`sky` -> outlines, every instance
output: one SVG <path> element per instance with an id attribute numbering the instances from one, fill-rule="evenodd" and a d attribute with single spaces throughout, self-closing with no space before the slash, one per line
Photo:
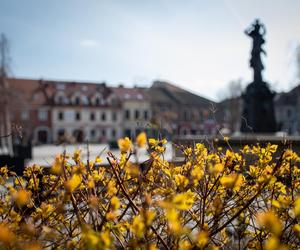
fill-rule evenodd
<path id="1" fill-rule="evenodd" d="M 0 32 L 5 34 L 10 43 L 11 73 L 16 77 L 95 82 L 106 82 L 110 85 L 115 86 L 121 83 L 127 86 L 150 86 L 154 80 L 165 80 L 213 100 L 218 100 L 226 94 L 227 86 L 230 81 L 241 79 L 244 85 L 252 81 L 252 70 L 248 67 L 252 40 L 244 34 L 244 30 L 251 25 L 255 18 L 259 18 L 267 28 L 265 49 L 268 55 L 262 59 L 265 65 L 264 78 L 275 91 L 287 91 L 297 84 L 295 57 L 295 49 L 300 42 L 300 1 L 296 0 L 178 0 L 28 0 L 0 0 Z"/>

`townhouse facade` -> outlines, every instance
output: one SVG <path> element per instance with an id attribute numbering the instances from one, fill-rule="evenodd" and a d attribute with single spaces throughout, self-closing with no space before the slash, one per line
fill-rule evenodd
<path id="1" fill-rule="evenodd" d="M 52 121 L 53 141 L 60 141 L 77 142 L 81 143 L 87 140 L 91 142 L 98 143 L 106 142 L 118 138 L 121 134 L 120 126 L 121 122 L 121 106 L 114 93 L 104 83 L 100 84 L 82 83 L 61 83 L 53 84 L 50 86 L 54 88 L 52 100 Z"/>
<path id="2" fill-rule="evenodd" d="M 152 118 L 154 122 L 165 134 L 172 135 L 182 135 L 186 136 L 191 135 L 216 134 L 218 130 L 218 125 L 214 117 L 214 110 L 216 103 L 203 97 L 194 94 L 188 91 L 171 84 L 167 82 L 155 81 L 151 87 L 147 91 L 150 97 L 151 103 L 151 107 L 153 115 Z"/>
<path id="3" fill-rule="evenodd" d="M 120 125 L 121 131 L 123 136 L 134 137 L 142 131 L 147 131 L 149 127 L 150 120 L 152 113 L 151 109 L 150 100 L 146 94 L 144 89 L 136 87 L 134 88 L 126 88 L 122 86 L 111 88 L 122 105 L 121 117 L 122 121 Z"/>

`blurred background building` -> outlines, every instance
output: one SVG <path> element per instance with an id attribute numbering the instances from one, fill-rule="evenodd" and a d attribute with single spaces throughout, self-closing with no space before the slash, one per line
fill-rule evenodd
<path id="1" fill-rule="evenodd" d="M 169 138 L 175 135 L 189 135 L 216 134 L 219 127 L 213 113 L 216 103 L 212 101 L 192 93 L 169 83 L 156 81 L 150 88 L 142 88 L 138 87 L 128 88 L 121 85 L 117 87 L 111 87 L 103 83 L 64 82 L 56 81 L 11 78 L 6 79 L 11 90 L 16 96 L 16 101 L 11 107 L 11 123 L 20 128 L 21 136 L 15 132 L 13 138 L 15 143 L 25 143 L 41 144 L 67 142 L 72 143 L 81 143 L 87 141 L 97 143 L 105 143 L 116 140 L 123 136 L 133 137 L 141 131 L 145 131 L 152 136 L 160 134 Z"/>

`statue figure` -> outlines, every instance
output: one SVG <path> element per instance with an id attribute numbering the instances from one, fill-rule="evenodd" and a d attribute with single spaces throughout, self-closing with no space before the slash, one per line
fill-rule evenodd
<path id="1" fill-rule="evenodd" d="M 261 73 L 264 68 L 261 58 L 261 53 L 265 54 L 266 56 L 266 52 L 262 49 L 262 45 L 266 42 L 265 41 L 263 37 L 266 33 L 266 30 L 264 25 L 260 23 L 258 19 L 256 19 L 254 24 L 247 29 L 245 30 L 245 34 L 249 36 L 253 39 L 253 44 L 251 54 L 250 65 L 253 69 L 254 73 L 254 81 L 260 82 L 262 81 L 262 77 Z"/>
<path id="2" fill-rule="evenodd" d="M 241 132 L 270 133 L 276 132 L 276 124 L 274 112 L 273 100 L 275 93 L 270 90 L 268 84 L 263 81 L 262 75 L 262 71 L 264 68 L 261 58 L 262 53 L 266 55 L 266 52 L 262 49 L 262 45 L 266 42 L 263 37 L 266 33 L 266 30 L 263 24 L 261 24 L 259 20 L 255 20 L 255 22 L 245 31 L 246 35 L 247 35 L 253 39 L 253 43 L 251 52 L 250 67 L 253 68 L 253 82 L 248 85 L 245 91 L 242 96 L 243 100 L 243 116 L 241 122 Z"/>

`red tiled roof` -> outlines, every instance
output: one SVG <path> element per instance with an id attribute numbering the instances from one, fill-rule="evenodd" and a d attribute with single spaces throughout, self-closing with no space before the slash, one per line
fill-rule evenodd
<path id="1" fill-rule="evenodd" d="M 17 103 L 23 103 L 31 105 L 41 105 L 45 103 L 46 102 L 46 98 L 44 94 L 41 90 L 41 85 L 39 80 L 24 79 L 14 78 L 9 78 L 7 79 L 9 86 L 9 90 L 14 99 L 13 101 Z"/>

